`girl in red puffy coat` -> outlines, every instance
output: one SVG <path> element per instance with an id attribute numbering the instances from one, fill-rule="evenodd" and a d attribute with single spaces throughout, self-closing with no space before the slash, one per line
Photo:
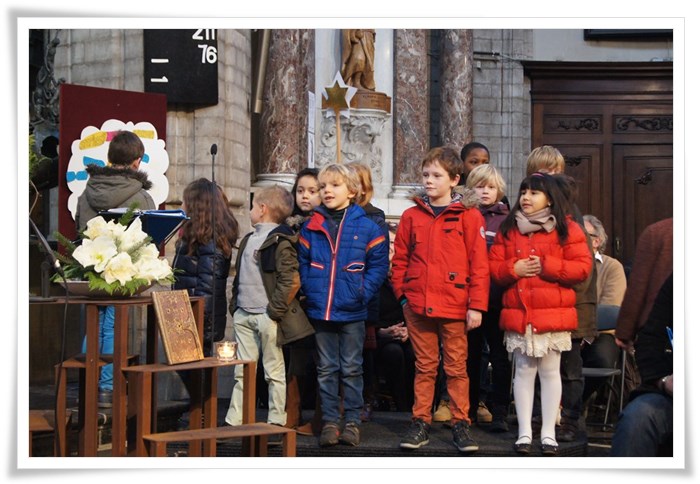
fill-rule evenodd
<path id="1" fill-rule="evenodd" d="M 543 455 L 557 455 L 558 447 L 555 437 L 555 423 L 561 396 L 561 380 L 559 371 L 561 352 L 571 349 L 570 331 L 577 329 L 576 297 L 572 286 L 586 279 L 592 268 L 592 258 L 582 229 L 569 215 L 570 207 L 554 176 L 535 172 L 521 182 L 519 199 L 503 223 L 489 254 L 491 276 L 494 282 L 505 287 L 499 325 L 505 332 L 504 342 L 507 350 L 513 354 L 515 369 L 513 387 L 518 423 L 518 438 L 515 444 L 516 453 L 527 454 L 531 451 L 532 435 L 531 424 L 536 375 L 540 378 L 542 414 L 541 447 Z"/>

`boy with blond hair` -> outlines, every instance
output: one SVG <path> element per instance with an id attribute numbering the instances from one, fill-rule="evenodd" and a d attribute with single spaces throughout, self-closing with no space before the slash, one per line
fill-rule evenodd
<path id="1" fill-rule="evenodd" d="M 510 386 L 512 378 L 512 369 L 507 352 L 503 343 L 504 333 L 499 327 L 499 318 L 502 307 L 501 297 L 503 293 L 502 288 L 491 281 L 489 295 L 489 309 L 483 316 L 482 326 L 468 333 L 469 353 L 467 363 L 467 369 L 470 379 L 470 407 L 479 406 L 479 410 L 490 411 L 491 419 L 489 430 L 493 432 L 508 432 L 507 412 L 510 401 Z M 501 224 L 509 214 L 509 207 L 501 201 L 505 191 L 505 181 L 494 165 L 481 165 L 472 170 L 466 180 L 467 188 L 473 189 L 479 198 L 479 209 L 485 220 L 487 249 L 491 247 Z M 484 338 L 489 348 L 488 356 L 492 370 L 491 374 L 492 390 L 489 394 L 487 402 L 480 401 L 480 381 Z"/>
<path id="2" fill-rule="evenodd" d="M 373 296 L 378 292 L 388 272 L 388 243 L 382 230 L 366 216 L 364 209 L 355 203 L 361 188 L 360 181 L 355 171 L 343 165 L 334 164 L 323 167 L 318 176 L 322 205 L 315 208 L 314 214 L 301 228 L 298 247 L 299 267 L 307 314 L 314 326 L 319 360 L 317 372 L 322 414 L 324 423 L 319 441 L 321 447 L 333 446 L 339 443 L 356 446 L 360 443 L 360 415 L 363 405 L 363 349 L 368 305 Z M 345 424 L 341 435 L 339 387 L 342 383 Z"/>
<path id="3" fill-rule="evenodd" d="M 532 150 L 527 159 L 526 164 L 526 173 L 528 177 L 537 171 L 550 174 L 560 174 L 564 173 L 565 165 L 565 159 L 559 150 L 553 146 L 543 145 Z"/>
<path id="4" fill-rule="evenodd" d="M 295 200 L 288 190 L 276 184 L 257 191 L 254 196 L 250 216 L 254 231 L 242 238 L 236 261 L 236 271 L 229 308 L 234 320 L 234 330 L 239 359 L 258 361 L 261 352 L 265 379 L 268 386 L 268 423 L 284 426 L 287 420 L 285 408 L 286 398 L 286 375 L 282 346 L 314 333 L 295 296 L 300 287 L 297 256 L 295 247 L 296 237 L 292 229 L 282 222 L 291 215 Z M 241 425 L 243 413 L 243 369 L 240 365 L 235 368 L 235 379 L 230 406 L 224 421 L 231 425 Z M 278 437 L 267 442 L 274 444 L 282 443 Z"/>

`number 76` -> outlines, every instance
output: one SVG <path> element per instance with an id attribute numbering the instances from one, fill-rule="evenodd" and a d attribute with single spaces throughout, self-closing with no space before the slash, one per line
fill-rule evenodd
<path id="1" fill-rule="evenodd" d="M 215 46 L 204 44 L 198 44 L 198 48 L 202 49 L 202 54 L 201 63 L 208 63 L 212 64 L 217 62 L 217 50 Z"/>

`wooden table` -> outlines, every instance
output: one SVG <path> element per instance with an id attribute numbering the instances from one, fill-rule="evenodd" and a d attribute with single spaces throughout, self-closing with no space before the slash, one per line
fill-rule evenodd
<path id="1" fill-rule="evenodd" d="M 127 382 L 122 372 L 128 363 L 128 327 L 130 320 L 128 312 L 130 307 L 147 307 L 147 324 L 146 363 L 155 363 L 158 355 L 158 330 L 151 295 L 125 298 L 101 298 L 71 297 L 66 300 L 63 296 L 51 300 L 31 302 L 29 304 L 79 304 L 84 306 L 86 311 L 85 320 L 86 345 L 85 362 L 85 386 L 80 389 L 78 451 L 79 456 L 97 456 L 98 438 L 98 408 L 97 404 L 99 389 L 99 307 L 115 306 L 114 334 L 112 416 L 112 456 L 125 456 L 127 452 Z M 204 297 L 191 296 L 190 300 L 197 325 L 200 341 L 203 341 Z M 157 397 L 157 385 L 152 386 L 153 397 Z"/>

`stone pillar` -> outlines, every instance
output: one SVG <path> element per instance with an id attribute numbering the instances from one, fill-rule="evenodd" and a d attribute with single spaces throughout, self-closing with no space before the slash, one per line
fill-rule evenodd
<path id="1" fill-rule="evenodd" d="M 429 147 L 429 85 L 428 32 L 423 29 L 396 29 L 394 40 L 394 58 L 395 62 L 394 81 L 394 164 L 393 177 L 394 185 L 391 197 L 404 199 L 407 189 L 420 182 L 420 164 Z"/>
<path id="2" fill-rule="evenodd" d="M 276 29 L 271 31 L 269 54 L 264 85 L 264 105 L 260 122 L 261 142 L 261 152 L 260 169 L 255 186 L 279 183 L 293 184 L 297 172 L 307 164 L 308 91 L 313 91 L 314 69 L 314 31 L 310 29 Z"/>
<path id="3" fill-rule="evenodd" d="M 441 44 L 441 69 L 442 73 L 440 87 L 440 118 L 439 137 L 441 145 L 451 145 L 459 151 L 465 143 L 472 141 L 473 132 L 472 125 L 473 89 L 472 85 L 473 49 L 472 30 L 456 29 L 447 29 L 442 31 Z"/>

